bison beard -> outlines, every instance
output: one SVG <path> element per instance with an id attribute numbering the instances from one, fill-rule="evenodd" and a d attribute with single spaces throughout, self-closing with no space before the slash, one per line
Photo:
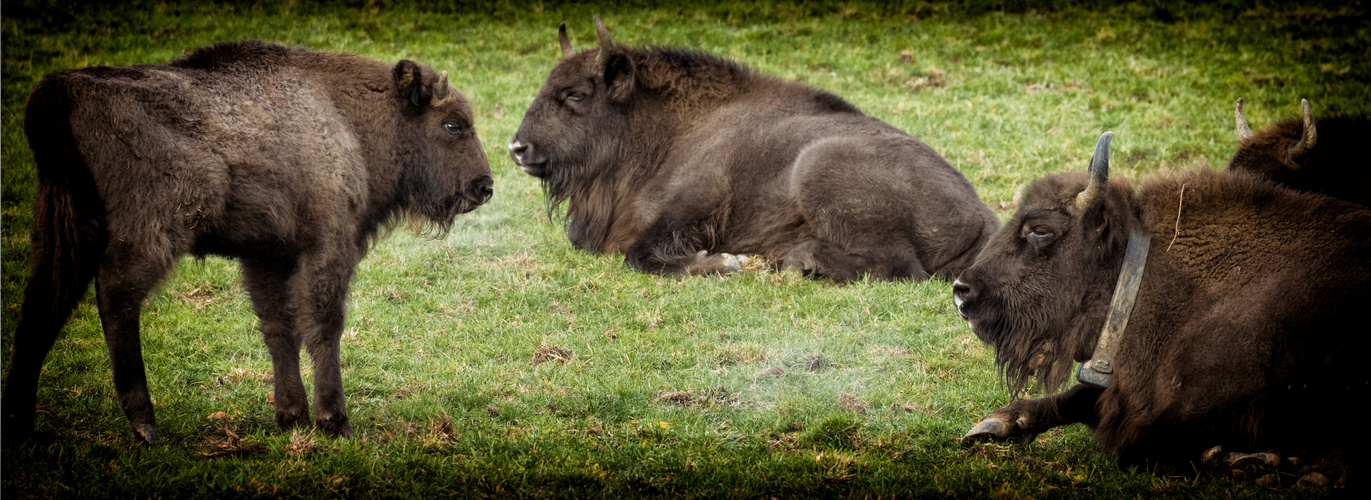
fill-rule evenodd
<path id="1" fill-rule="evenodd" d="M 205 47 L 171 64 L 58 71 L 45 77 L 30 95 L 24 126 L 36 161 L 37 193 L 31 242 L 31 267 L 3 396 L 5 437 L 22 437 L 32 432 L 38 379 L 42 363 L 75 305 L 93 279 L 119 403 L 138 439 L 156 441 L 155 419 L 148 393 L 140 343 L 139 316 L 144 298 L 183 254 L 217 254 L 237 258 L 274 365 L 275 421 L 284 428 L 310 424 L 310 408 L 299 371 L 299 352 L 302 344 L 315 361 L 314 422 L 327 434 L 350 435 L 338 356 L 349 278 L 379 230 L 405 214 L 421 214 L 442 230 L 460 213 L 472 210 L 490 198 L 492 181 L 466 98 L 448 86 L 447 76 L 404 60 L 393 66 L 346 55 L 322 54 L 254 41 Z"/>
<path id="2" fill-rule="evenodd" d="M 1115 359 L 1112 384 L 1107 389 L 1082 383 L 1056 396 L 1014 401 L 986 417 L 967 437 L 1029 440 L 1052 427 L 1080 422 L 1090 426 L 1102 447 L 1128 461 L 1181 462 L 1200 459 L 1200 452 L 1213 446 L 1258 451 L 1269 449 L 1351 468 L 1364 467 L 1365 432 L 1336 432 L 1355 417 L 1371 392 L 1363 362 L 1371 349 L 1371 331 L 1360 312 L 1371 297 L 1371 210 L 1329 197 L 1286 189 L 1246 172 L 1200 172 L 1150 178 L 1136 193 L 1127 182 L 1107 182 L 1107 146 L 1090 167 L 1104 169 L 1106 180 L 1089 189 L 1086 175 L 1056 174 L 1033 182 L 1023 195 L 1019 210 L 954 283 L 954 300 L 976 335 L 996 348 L 996 359 L 1015 389 L 1034 376 L 1049 390 L 1065 384 L 1071 363 L 1089 360 L 1103 326 L 1129 233 L 1137 228 L 1150 235 L 1152 242 L 1136 303 Z"/>
<path id="3" fill-rule="evenodd" d="M 865 115 L 842 99 L 823 91 L 756 74 L 734 62 L 700 53 L 668 48 L 639 49 L 615 45 L 597 17 L 600 47 L 576 53 L 562 26 L 559 36 L 563 52 L 510 144 L 510 154 L 526 173 L 542 180 L 550 210 L 566 202 L 569 238 L 575 246 L 596 253 L 623 252 L 628 265 L 647 272 L 692 274 L 736 271 L 738 262 L 729 254 L 758 254 L 781 267 L 838 280 L 951 277 L 965 267 L 998 224 L 992 212 L 981 203 L 970 183 L 928 146 L 901 131 Z"/>

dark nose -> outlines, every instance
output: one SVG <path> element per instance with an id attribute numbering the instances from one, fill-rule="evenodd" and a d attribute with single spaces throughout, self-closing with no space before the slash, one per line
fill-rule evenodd
<path id="1" fill-rule="evenodd" d="M 954 303 L 959 309 L 962 304 L 975 298 L 977 294 L 977 290 L 972 283 L 964 282 L 959 279 L 954 282 L 953 287 Z"/>
<path id="2" fill-rule="evenodd" d="M 486 202 L 493 196 L 493 178 L 487 174 L 468 183 L 464 189 L 462 194 L 468 200 L 478 205 Z"/>
<path id="3" fill-rule="evenodd" d="M 530 146 L 516 138 L 509 143 L 508 148 L 511 156 L 517 165 L 523 166 L 525 161 L 528 157 Z"/>

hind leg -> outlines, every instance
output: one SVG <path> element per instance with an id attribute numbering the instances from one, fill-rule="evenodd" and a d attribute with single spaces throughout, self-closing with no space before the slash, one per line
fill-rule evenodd
<path id="1" fill-rule="evenodd" d="M 310 421 L 308 398 L 301 378 L 299 361 L 300 341 L 295 325 L 296 306 L 291 300 L 288 281 L 295 269 L 294 265 L 275 262 L 243 261 L 242 265 L 245 287 L 248 291 L 255 311 L 261 322 L 260 328 L 272 359 L 273 371 L 275 421 L 283 431 L 308 425 Z"/>
<path id="2" fill-rule="evenodd" d="M 890 145 L 875 139 L 863 137 L 844 137 L 822 140 L 804 150 L 796 160 L 791 180 L 790 191 L 810 236 L 788 251 L 781 266 L 844 281 L 856 280 L 867 274 L 876 279 L 927 279 L 929 273 L 915 245 L 915 224 L 911 199 L 925 195 L 907 170 L 899 167 L 905 159 L 890 155 Z"/>
<path id="3" fill-rule="evenodd" d="M 140 340 L 140 317 L 142 304 L 149 293 L 171 269 L 172 262 L 158 257 L 155 253 L 124 246 L 111 245 L 102 260 L 96 279 L 97 298 L 107 347 L 109 352 L 116 396 L 130 426 L 137 437 L 149 444 L 157 440 L 154 412 L 149 396 Z"/>
<path id="4" fill-rule="evenodd" d="M 874 279 L 912 279 L 918 281 L 926 280 L 928 275 L 919 262 L 912 249 L 889 245 L 842 246 L 823 239 L 815 238 L 805 241 L 788 251 L 783 258 L 779 267 L 798 271 L 803 274 L 823 276 L 841 282 L 857 280 L 868 274 Z"/>
<path id="5" fill-rule="evenodd" d="M 102 241 L 85 241 L 76 245 L 75 258 L 58 262 L 52 251 L 41 244 L 39 238 L 34 238 L 31 273 L 25 289 L 19 322 L 16 331 L 1 405 L 4 413 L 2 428 L 6 440 L 27 437 L 33 430 L 38 382 L 44 361 L 72 311 L 83 296 L 94 276 Z"/>

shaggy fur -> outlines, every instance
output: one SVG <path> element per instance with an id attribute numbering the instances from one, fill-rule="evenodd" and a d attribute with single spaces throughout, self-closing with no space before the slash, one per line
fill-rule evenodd
<path id="1" fill-rule="evenodd" d="M 1286 189 L 1250 173 L 1202 171 L 1148 179 L 1138 191 L 1118 180 L 1082 209 L 1074 201 L 1088 182 L 1084 173 L 1055 174 L 1033 182 L 1024 194 L 1018 211 L 959 278 L 954 292 L 975 334 L 995 347 L 997 362 L 1016 391 L 1034 377 L 1048 390 L 1066 384 L 1073 363 L 1089 359 L 1101 333 L 1130 231 L 1139 227 L 1151 235 L 1152 243 L 1137 300 L 1115 360 L 1114 383 L 1106 389 L 1082 384 L 1053 397 L 1015 401 L 986 417 L 1007 423 L 1012 437 L 1029 438 L 1054 426 L 1080 422 L 1091 426 L 1100 445 L 1127 461 L 1146 459 L 1177 461 L 1197 459 L 1201 451 L 1213 446 L 1323 455 L 1365 444 L 1364 432 L 1338 433 L 1332 429 L 1371 396 L 1371 381 L 1362 365 L 1371 350 L 1371 332 L 1361 312 L 1371 297 L 1371 210 L 1333 198 Z"/>
<path id="2" fill-rule="evenodd" d="M 723 252 L 762 255 L 777 265 L 843 281 L 869 276 L 882 279 L 951 277 L 965 267 L 998 224 L 992 212 L 981 203 L 970 183 L 928 146 L 901 131 L 865 115 L 841 98 L 820 90 L 756 74 L 738 63 L 703 53 L 671 48 L 633 48 L 614 45 L 603 32 L 601 47 L 565 55 L 553 69 L 511 143 L 511 154 L 527 173 L 541 179 L 551 207 L 567 202 L 568 234 L 574 246 L 596 253 L 623 252 L 628 265 L 647 272 L 695 274 L 729 271 Z"/>
<path id="3" fill-rule="evenodd" d="M 1273 181 L 1297 190 L 1322 193 L 1366 206 L 1371 206 L 1371 157 L 1366 154 L 1364 149 L 1371 139 L 1371 121 L 1363 117 L 1333 116 L 1317 119 L 1315 126 L 1317 133 L 1317 145 L 1300 157 L 1293 157 L 1288 151 L 1303 138 L 1304 124 L 1301 118 L 1286 119 L 1270 126 L 1242 142 L 1226 169 L 1255 172 Z"/>
<path id="4" fill-rule="evenodd" d="M 144 298 L 184 254 L 218 254 L 237 258 L 274 363 L 276 421 L 284 428 L 310 424 L 310 412 L 297 361 L 302 344 L 315 361 L 315 421 L 326 433 L 350 434 L 337 354 L 351 274 L 379 230 L 405 213 L 424 216 L 443 230 L 459 215 L 488 200 L 492 183 L 486 158 L 474 132 L 470 104 L 433 71 L 406 60 L 393 66 L 347 55 L 324 54 L 254 41 L 205 47 L 171 64 L 65 70 L 48 75 L 33 90 L 26 111 L 26 133 L 36 161 L 38 186 L 31 243 L 31 268 L 3 399 L 5 435 L 24 435 L 32 431 L 38 378 L 42 362 L 77 302 L 94 279 L 118 400 L 136 436 L 150 442 L 156 439 L 155 422 L 146 384 L 139 337 L 139 315 Z"/>

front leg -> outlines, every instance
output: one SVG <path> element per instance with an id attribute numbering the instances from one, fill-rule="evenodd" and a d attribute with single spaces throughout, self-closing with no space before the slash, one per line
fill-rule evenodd
<path id="1" fill-rule="evenodd" d="M 1057 395 L 1036 399 L 1020 399 L 992 412 L 966 434 L 961 440 L 966 443 L 988 440 L 1013 440 L 1023 443 L 1031 442 L 1040 433 L 1054 427 L 1075 423 L 1083 423 L 1092 428 L 1098 420 L 1095 405 L 1104 388 L 1079 383 L 1067 391 Z"/>
<path id="2" fill-rule="evenodd" d="M 729 274 L 740 270 L 742 262 L 738 256 L 725 253 L 711 253 L 703 248 L 713 247 L 716 239 L 712 236 L 721 232 L 721 206 L 711 210 L 696 206 L 676 205 L 665 210 L 649 228 L 643 232 L 626 252 L 625 260 L 628 265 L 641 271 L 663 274 Z"/>
<path id="3" fill-rule="evenodd" d="M 297 317 L 299 332 L 313 361 L 314 371 L 314 400 L 315 426 L 328 435 L 348 437 L 353 433 L 347 413 L 341 376 L 340 353 L 340 342 L 345 320 L 346 301 L 351 275 L 358 259 L 352 258 L 345 248 L 334 248 L 334 254 L 306 257 L 302 271 L 292 283 L 296 298 L 302 302 L 301 313 Z"/>

